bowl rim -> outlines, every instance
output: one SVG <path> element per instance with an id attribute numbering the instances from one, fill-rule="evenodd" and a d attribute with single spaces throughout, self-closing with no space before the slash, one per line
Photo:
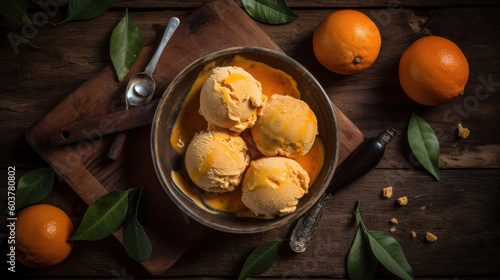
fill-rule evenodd
<path id="1" fill-rule="evenodd" d="M 210 228 L 223 232 L 244 234 L 262 232 L 277 228 L 293 222 L 298 219 L 306 213 L 317 203 L 332 180 L 337 165 L 339 154 L 339 131 L 337 117 L 331 101 L 321 85 L 316 79 L 305 67 L 295 60 L 283 53 L 260 47 L 246 47 L 231 47 L 212 52 L 202 56 L 192 62 L 177 74 L 163 93 L 157 106 L 152 123 L 150 142 L 150 146 L 153 164 L 159 181 L 171 200 L 186 214 L 191 218 L 201 224 Z M 316 87 L 323 100 L 327 100 L 329 102 L 323 102 L 329 112 L 328 115 L 332 117 L 334 141 L 329 143 L 334 144 L 332 157 L 331 157 L 326 175 L 317 192 L 312 197 L 312 202 L 307 207 L 303 206 L 297 209 L 294 216 L 287 215 L 282 217 L 277 217 L 273 220 L 279 219 L 275 223 L 258 226 L 234 229 L 225 225 L 210 223 L 203 219 L 176 198 L 177 195 L 174 191 L 168 180 L 166 175 L 161 168 L 159 161 L 158 148 L 158 143 L 155 139 L 155 135 L 158 129 L 158 120 L 163 107 L 171 92 L 183 78 L 194 68 L 201 64 L 205 64 L 212 61 L 221 56 L 244 54 L 246 53 L 262 53 L 279 58 L 302 72 L 305 77 Z M 176 192 L 182 192 L 177 189 Z M 284 217 L 293 217 L 287 219 Z"/>

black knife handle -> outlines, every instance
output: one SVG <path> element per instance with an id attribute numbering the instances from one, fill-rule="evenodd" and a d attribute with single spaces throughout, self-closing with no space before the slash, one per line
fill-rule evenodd
<path id="1" fill-rule="evenodd" d="M 383 157 L 386 145 L 394 138 L 396 134 L 395 130 L 391 128 L 387 128 L 381 135 L 367 139 L 357 147 L 353 153 L 347 158 L 337 171 L 325 193 L 331 194 L 343 187 L 362 177 L 374 168 L 376 167 Z"/>
<path id="2" fill-rule="evenodd" d="M 376 167 L 381 160 L 385 151 L 385 147 L 395 136 L 395 130 L 391 128 L 387 128 L 380 136 L 367 139 L 357 147 L 355 151 L 349 156 L 339 168 L 327 189 L 315 205 L 299 219 L 292 232 L 289 244 L 292 250 L 298 253 L 305 251 L 320 220 L 326 203 L 333 193 L 343 187 L 360 178 Z"/>

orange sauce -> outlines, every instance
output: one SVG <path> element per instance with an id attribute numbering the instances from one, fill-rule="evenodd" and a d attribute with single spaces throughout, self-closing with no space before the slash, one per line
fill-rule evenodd
<path id="1" fill-rule="evenodd" d="M 247 209 L 241 200 L 242 191 L 240 185 L 230 192 L 220 193 L 203 192 L 203 199 L 206 205 L 213 209 L 215 209 L 226 212 L 234 213 L 238 213 L 243 212 Z"/>
<path id="2" fill-rule="evenodd" d="M 181 192 L 190 199 L 199 207 L 206 211 L 211 213 L 216 214 L 217 212 L 213 210 L 206 207 L 205 206 L 203 202 L 201 197 L 197 195 L 197 194 L 191 186 L 185 179 L 183 175 L 178 171 L 172 170 L 171 173 L 171 177 L 173 181 Z"/>
<path id="3" fill-rule="evenodd" d="M 202 115 L 198 113 L 199 111 L 200 103 L 199 99 L 201 88 L 210 75 L 212 70 L 215 66 L 213 63 L 204 68 L 195 81 L 182 106 L 179 114 L 174 125 L 170 139 L 171 145 L 178 154 L 183 155 L 189 143 L 196 133 L 206 129 L 208 124 Z"/>
<path id="4" fill-rule="evenodd" d="M 211 73 L 211 69 L 215 68 L 215 64 L 211 63 L 199 74 L 185 100 L 175 124 L 173 128 L 170 140 L 172 147 L 182 156 L 195 134 L 207 128 L 207 122 L 199 113 L 199 99 L 201 88 Z M 201 208 L 214 214 L 214 210 L 233 213 L 240 217 L 257 217 L 241 202 L 241 188 L 239 185 L 234 191 L 223 193 L 213 193 L 204 191 L 200 189 L 197 193 L 179 171 L 172 171 L 171 175 L 174 182 L 182 192 Z M 269 97 L 274 94 L 287 95 L 300 99 L 300 92 L 297 87 L 297 83 L 291 76 L 280 70 L 271 67 L 263 63 L 255 61 L 240 56 L 236 56 L 226 65 L 240 67 L 247 71 L 257 80 L 262 84 L 263 94 Z M 310 186 L 317 177 L 322 167 L 324 160 L 324 149 L 323 142 L 317 137 L 310 151 L 305 155 L 294 159 L 309 173 L 310 180 Z M 244 138 L 250 148 L 255 145 L 245 137 Z M 241 135 L 246 135 L 251 138 L 250 134 L 245 131 Z M 256 157 L 252 155 L 252 160 Z M 255 155 L 261 155 L 256 152 Z"/>
<path id="5" fill-rule="evenodd" d="M 301 94 L 297 87 L 297 82 L 290 76 L 283 71 L 269 66 L 264 63 L 251 60 L 237 55 L 227 65 L 240 67 L 251 74 L 255 79 L 261 83 L 263 94 L 269 98 L 274 94 L 285 95 L 289 95 L 300 100 Z"/>
<path id="6" fill-rule="evenodd" d="M 294 158 L 308 174 L 310 178 L 309 186 L 311 186 L 316 179 L 324 164 L 325 150 L 324 145 L 322 141 L 319 137 L 316 137 L 312 147 L 307 154 Z"/>

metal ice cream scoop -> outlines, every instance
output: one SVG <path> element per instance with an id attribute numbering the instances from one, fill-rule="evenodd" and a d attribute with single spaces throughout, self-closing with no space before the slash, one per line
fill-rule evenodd
<path id="1" fill-rule="evenodd" d="M 148 65 L 146 67 L 144 72 L 138 73 L 131 77 L 126 90 L 126 96 L 127 108 L 130 106 L 138 106 L 148 104 L 152 97 L 155 89 L 155 82 L 152 75 L 155 69 L 161 55 L 164 49 L 180 22 L 177 17 L 172 17 L 169 21 L 161 41 L 152 58 Z"/>
<path id="2" fill-rule="evenodd" d="M 152 76 L 161 55 L 164 49 L 180 22 L 177 17 L 172 17 L 169 21 L 161 41 L 152 58 L 148 65 L 146 67 L 144 72 L 138 73 L 131 77 L 127 86 L 125 95 L 126 105 L 126 109 L 149 104 L 153 96 L 155 88 L 155 82 Z M 115 160 L 119 157 L 126 137 L 126 132 L 124 131 L 117 134 L 111 147 L 108 153 L 108 157 Z"/>

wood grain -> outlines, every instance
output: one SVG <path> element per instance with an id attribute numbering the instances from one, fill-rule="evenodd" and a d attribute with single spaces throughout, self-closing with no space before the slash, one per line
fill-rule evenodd
<path id="1" fill-rule="evenodd" d="M 500 275 L 500 256 L 496 253 L 500 247 L 497 231 L 500 227 L 500 216 L 491 214 L 500 211 L 497 201 L 500 196 L 500 189 L 491 187 L 500 180 L 500 174 L 493 175 L 487 170 L 468 170 L 468 176 L 464 178 L 461 170 L 447 170 L 442 173 L 442 179 L 437 183 L 424 172 L 389 170 L 375 170 L 346 188 L 338 192 L 328 204 L 314 238 L 307 251 L 296 255 L 284 244 L 273 267 L 264 276 L 278 278 L 283 276 L 289 278 L 346 278 L 345 260 L 356 230 L 354 218 L 352 213 L 357 199 L 361 202 L 361 215 L 368 229 L 383 231 L 389 233 L 391 218 L 395 217 L 400 221 L 393 235 L 401 245 L 409 262 L 418 278 L 437 277 L 462 279 L 473 273 L 476 280 L 480 277 L 494 277 Z M 161 275 L 171 277 L 188 277 L 194 274 L 215 277 L 235 277 L 251 251 L 264 242 L 281 239 L 288 236 L 291 226 L 260 234 L 238 235 L 216 232 L 210 232 L 170 269 Z M 45 270 L 31 270 L 20 266 L 20 274 L 28 276 L 59 275 L 111 277 L 115 274 L 147 277 L 148 273 L 142 266 L 128 257 L 119 242 L 111 238 L 95 242 L 78 242 L 69 258 L 56 267 Z M 86 206 L 70 188 L 61 184 L 45 201 L 66 210 L 74 222 L 78 223 Z M 390 200 L 381 196 L 381 189 L 388 185 L 387 178 L 401 178 L 394 186 L 394 196 Z M 427 230 L 437 235 L 439 239 L 434 243 L 429 243 L 423 239 Z M 401 208 L 394 202 L 399 196 L 407 196 L 410 202 Z M 379 268 L 376 277 L 388 277 L 389 272 Z M 418 234 L 415 239 L 410 238 L 410 230 Z M 1 193 L 0 198 L 5 198 L 5 194 Z"/>
<path id="2" fill-rule="evenodd" d="M 358 0 L 352 1 L 348 0 L 332 1 L 311 1 L 287 0 L 286 3 L 291 9 L 302 8 L 329 8 L 334 9 L 345 8 L 368 7 L 375 7 L 391 9 L 396 9 L 401 6 L 406 7 L 417 7 L 421 8 L 430 7 L 455 6 L 497 6 L 499 5 L 498 1 L 492 0 L 452 0 L 421 0 L 419 1 L 405 0 L 379 1 L 375 0 Z M 206 3 L 206 0 L 175 0 L 171 1 L 157 0 L 144 1 L 122 0 L 116 0 L 112 7 L 115 8 L 176 8 L 174 9 L 183 8 L 197 8 Z M 237 0 L 232 0 L 237 4 L 242 6 L 241 1 Z M 31 5 L 30 9 L 36 9 L 36 5 Z"/>
<path id="3" fill-rule="evenodd" d="M 345 264 L 347 255 L 356 231 L 353 210 L 357 199 L 361 202 L 360 210 L 364 222 L 368 229 L 378 230 L 389 233 L 391 218 L 396 217 L 399 221 L 396 232 L 392 234 L 400 243 L 417 277 L 431 276 L 466 275 L 472 272 L 476 275 L 499 275 L 500 268 L 493 264 L 498 263 L 500 258 L 495 251 L 500 245 L 495 228 L 500 227 L 500 218 L 490 213 L 500 210 L 498 203 L 494 202 L 500 193 L 498 189 L 492 191 L 491 184 L 500 179 L 500 175 L 492 176 L 486 171 L 470 171 L 465 182 L 456 182 L 461 171 L 443 171 L 441 182 L 437 183 L 429 176 L 410 171 L 376 170 L 347 188 L 338 192 L 328 204 L 317 232 L 310 245 L 312 249 L 300 254 L 295 254 L 284 245 L 281 249 L 278 260 L 266 276 L 292 275 L 299 278 L 320 277 L 346 277 Z M 215 233 L 210 234 L 171 269 L 170 273 L 175 273 L 177 269 L 184 270 L 203 256 L 210 255 L 210 260 L 206 259 L 202 261 L 203 267 L 195 270 L 206 269 L 204 275 L 237 275 L 246 257 L 257 245 L 267 241 L 279 239 L 288 236 L 289 230 L 279 231 L 243 237 L 237 237 Z M 401 179 L 394 186 L 394 198 L 386 199 L 381 196 L 381 189 L 387 185 L 387 177 L 396 177 Z M 428 243 L 423 237 L 428 230 L 438 236 L 438 242 Z M 401 196 L 407 196 L 410 202 L 404 207 L 398 206 L 394 201 Z M 220 272 L 210 269 L 218 264 L 228 264 L 229 271 Z M 226 243 L 223 249 L 216 240 L 229 240 L 233 238 L 239 239 L 234 243 Z M 417 232 L 417 238 L 412 239 L 410 235 L 411 230 Z M 387 271 L 379 270 L 378 275 L 391 275 Z M 241 252 L 242 257 L 237 257 L 236 252 Z M 234 254 L 226 253 L 235 250 Z"/>
<path id="4" fill-rule="evenodd" d="M 382 47 L 378 58 L 372 66 L 358 75 L 346 76 L 334 74 L 322 67 L 314 57 L 312 49 L 312 34 L 319 20 L 329 14 L 329 10 L 313 11 L 302 11 L 299 16 L 310 20 L 293 23 L 285 33 L 279 26 L 267 26 L 266 32 L 289 54 L 310 70 L 323 86 L 333 102 L 363 131 L 366 137 L 376 136 L 379 130 L 387 126 L 395 128 L 398 134 L 393 144 L 387 149 L 386 156 L 379 167 L 384 168 L 420 168 L 410 154 L 405 136 L 408 122 L 412 111 L 416 111 L 424 117 L 437 134 L 441 146 L 440 167 L 446 169 L 463 168 L 500 167 L 500 135 L 493 119 L 499 119 L 498 109 L 494 104 L 500 103 L 499 87 L 500 81 L 500 69 L 496 66 L 500 62 L 500 58 L 492 57 L 489 51 L 500 52 L 500 45 L 494 30 L 500 29 L 500 20 L 495 18 L 500 11 L 498 8 L 451 8 L 424 12 L 405 9 L 388 17 L 377 17 L 379 10 L 363 10 L 364 13 L 372 17 L 379 28 L 382 36 Z M 399 58 L 407 47 L 414 41 L 424 36 L 432 34 L 445 37 L 457 43 L 467 57 L 470 64 L 469 80 L 463 97 L 443 106 L 435 107 L 420 106 L 407 97 L 399 84 L 398 73 Z M 459 121 L 471 130 L 471 136 L 464 140 L 458 140 L 456 128 Z"/>
<path id="5" fill-rule="evenodd" d="M 70 123 L 66 124 L 62 124 L 55 128 L 51 131 L 47 131 L 47 135 L 42 136 L 45 138 L 53 145 L 65 145 L 75 143 L 84 140 L 89 140 L 94 138 L 98 138 L 115 133 L 151 124 L 159 100 L 157 99 L 145 106 L 136 107 L 128 110 L 122 110 L 93 118 Z M 99 127 L 100 133 L 96 134 L 89 133 L 95 129 Z"/>
<path id="6" fill-rule="evenodd" d="M 499 57 L 500 45 L 498 34 L 500 23 L 498 1 L 306 1 L 286 0 L 300 18 L 290 24 L 275 26 L 257 23 L 259 27 L 287 54 L 301 63 L 318 79 L 335 104 L 370 138 L 387 126 L 397 128 L 398 136 L 390 144 L 378 169 L 339 193 L 330 202 L 309 251 L 295 256 L 282 247 L 277 262 L 263 279 L 303 278 L 330 279 L 345 279 L 345 256 L 354 236 L 353 206 L 360 199 L 363 218 L 369 229 L 389 231 L 389 218 L 396 217 L 402 221 L 395 234 L 418 277 L 428 279 L 499 279 L 498 233 L 500 229 L 498 198 L 500 132 L 497 123 L 499 113 L 498 84 L 500 80 Z M 172 16 L 186 17 L 206 1 L 201 0 L 185 1 L 117 1 L 113 9 L 90 21 L 74 22 L 55 27 L 43 26 L 30 40 L 42 48 L 35 50 L 22 46 L 20 53 L 14 54 L 8 40 L 0 40 L 0 133 L 0 167 L 15 165 L 19 168 L 18 178 L 26 171 L 46 164 L 24 140 L 24 132 L 84 82 L 111 64 L 108 49 L 110 32 L 124 15 L 124 7 L 134 7 L 128 13 L 141 30 L 145 46 L 158 44 L 166 22 Z M 429 34 L 440 35 L 454 40 L 464 52 L 470 63 L 470 75 L 465 98 L 478 92 L 483 98 L 476 109 L 470 98 L 469 110 L 458 110 L 466 106 L 465 100 L 434 108 L 420 107 L 407 98 L 398 84 L 397 67 L 400 55 L 414 40 Z M 355 76 L 341 76 L 328 72 L 315 60 L 311 46 L 312 33 L 315 27 L 328 13 L 345 7 L 354 7 L 368 15 L 375 21 L 382 34 L 382 48 L 378 59 L 371 68 Z M 287 228 L 257 235 L 236 236 L 211 232 L 163 275 L 177 279 L 226 279 L 235 277 L 248 253 L 263 242 L 288 236 Z M 110 237 L 98 242 L 78 242 L 68 259 L 57 267 L 41 270 L 33 270 L 18 264 L 18 277 L 35 279 L 108 279 L 128 276 L 145 279 L 151 276 L 140 264 L 130 259 L 117 239 Z M 441 180 L 437 182 L 415 164 L 405 144 L 405 134 L 408 118 L 413 110 L 422 114 L 438 134 L 441 146 Z M 76 226 L 88 206 L 69 186 L 61 182 L 43 202 L 59 206 L 69 214 Z M 404 208 L 395 207 L 392 200 L 385 200 L 379 196 L 381 188 L 391 184 L 395 187 L 395 197 L 408 194 L 411 202 Z M 456 120 L 471 129 L 471 136 L 464 140 L 455 139 Z M 438 235 L 438 241 L 430 244 L 421 239 L 426 230 Z M 379 268 L 375 279 L 393 278 L 387 271 Z M 387 8 L 392 3 L 401 3 L 413 9 Z M 416 240 L 409 239 L 407 230 L 415 230 L 419 234 Z M 0 192 L 0 208 L 5 205 L 7 192 Z M 6 232 L 6 223 L 0 223 L 0 231 Z M 112 175 L 106 185 L 112 187 Z M 5 189 L 3 179 L 0 184 Z"/>
<path id="7" fill-rule="evenodd" d="M 319 81 L 334 103 L 370 138 L 388 125 L 397 129 L 398 135 L 379 166 L 385 168 L 418 168 L 407 149 L 404 136 L 411 111 L 417 111 L 428 121 L 437 133 L 441 146 L 440 164 L 442 168 L 500 168 L 500 135 L 493 120 L 498 118 L 498 109 L 493 104 L 499 104 L 498 85 L 500 80 L 499 57 L 490 55 L 488 51 L 500 52 L 496 30 L 500 29 L 499 8 L 442 8 L 431 12 L 405 9 L 398 13 L 391 14 L 390 20 L 375 20 L 382 34 L 382 50 L 374 65 L 362 73 L 352 76 L 341 76 L 329 72 L 316 61 L 311 48 L 312 32 L 321 19 L 328 14 L 329 10 L 297 10 L 300 19 L 284 26 L 258 25 L 284 52 L 304 65 Z M 0 107 L 2 120 L 0 128 L 6 134 L 0 140 L 0 151 L 5 157 L 0 158 L 0 167 L 15 163 L 26 167 L 41 166 L 43 162 L 23 139 L 26 129 L 41 118 L 66 96 L 92 76 L 111 64 L 108 53 L 104 51 L 111 31 L 123 15 L 123 12 L 109 12 L 91 21 L 79 22 L 59 26 L 57 30 L 50 27 L 40 28 L 39 35 L 34 38 L 44 51 L 43 56 L 39 51 L 26 48 L 14 56 L 7 41 L 0 41 L 0 61 L 4 67 L 0 68 L 0 72 L 6 79 L 0 80 Z M 405 96 L 398 82 L 397 67 L 400 56 L 411 42 L 429 33 L 447 37 L 457 42 L 468 58 L 470 65 L 470 75 L 464 98 L 440 107 L 420 107 Z M 167 19 L 174 15 L 185 16 L 190 12 L 168 11 L 130 13 L 131 18 L 138 24 L 144 39 L 144 45 L 157 44 L 163 30 L 158 19 Z M 458 120 L 471 130 L 471 136 L 464 141 L 456 138 L 456 127 Z M 375 15 L 378 10 L 364 9 L 365 14 Z M 482 100 L 478 99 L 479 107 L 475 105 L 476 88 Z M 58 37 L 60 33 L 68 34 L 63 40 Z M 59 81 L 50 83 L 54 77 L 60 77 Z"/>
<path id="8" fill-rule="evenodd" d="M 203 236 L 207 229 L 189 220 L 166 195 L 156 176 L 152 162 L 149 147 L 150 126 L 134 129 L 127 133 L 127 141 L 122 156 L 114 162 L 105 157 L 110 146 L 113 135 L 103 136 L 116 119 L 106 118 L 99 120 L 99 125 L 93 128 L 76 126 L 87 134 L 98 135 L 96 139 L 85 140 L 72 145 L 62 146 L 47 141 L 47 134 L 66 126 L 70 127 L 75 123 L 89 118 L 93 124 L 101 116 L 112 113 L 121 99 L 128 80 L 133 74 L 144 68 L 152 53 L 152 48 L 144 48 L 137 62 L 122 82 L 117 81 L 113 70 L 109 67 L 81 86 L 59 104 L 40 121 L 27 131 L 26 138 L 31 145 L 81 197 L 88 204 L 109 191 L 117 189 L 125 190 L 131 187 L 142 185 L 146 186 L 144 194 L 148 203 L 146 204 L 143 225 L 150 239 L 154 249 L 150 258 L 142 263 L 150 273 L 159 274 L 165 271 L 174 263 L 197 241 Z M 160 59 L 154 73 L 156 88 L 155 97 L 159 98 L 175 75 L 197 58 L 214 51 L 233 46 L 258 46 L 281 51 L 251 19 L 243 14 L 239 7 L 226 1 L 213 1 L 194 12 L 183 20 Z M 340 163 L 364 140 L 361 132 L 337 109 L 340 134 Z M 210 37 L 225 37 L 225 40 L 209 42 Z M 121 241 L 123 232 L 119 231 L 113 234 Z M 120 123 L 127 120 L 118 120 L 117 126 L 121 127 Z M 76 133 L 72 130 L 67 138 Z M 108 124 L 103 128 L 104 119 Z"/>

